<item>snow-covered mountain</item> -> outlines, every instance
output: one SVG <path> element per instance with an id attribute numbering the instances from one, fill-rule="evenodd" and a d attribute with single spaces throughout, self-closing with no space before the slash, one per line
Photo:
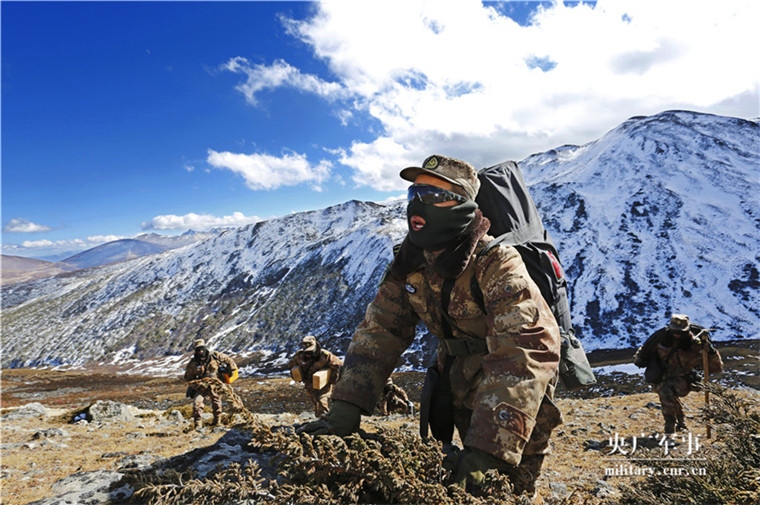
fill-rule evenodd
<path id="1" fill-rule="evenodd" d="M 760 336 L 760 282 L 758 278 L 760 125 L 745 120 L 678 111 L 629 120 L 600 139 L 583 146 L 565 146 L 524 159 L 520 164 L 572 281 L 571 295 L 574 323 L 587 349 L 629 347 L 665 323 L 670 311 L 685 312 L 702 325 L 721 328 L 715 339 Z M 353 201 L 326 209 L 290 215 L 225 232 L 201 242 L 161 254 L 3 288 L 3 367 L 167 357 L 176 361 L 195 338 L 205 337 L 214 348 L 240 354 L 268 370 L 282 365 L 304 334 L 314 334 L 330 349 L 343 354 L 392 256 L 391 247 L 405 235 L 404 202 L 387 205 Z M 420 367 L 431 342 L 422 337 L 406 356 L 405 364 Z"/>
<path id="2" fill-rule="evenodd" d="M 89 249 L 62 260 L 62 262 L 80 268 L 89 268 L 160 253 L 168 250 L 182 247 L 211 238 L 221 233 L 225 229 L 216 229 L 205 232 L 198 232 L 191 230 L 177 236 L 167 236 L 154 233 L 142 234 L 130 239 L 119 239 Z"/>
<path id="3" fill-rule="evenodd" d="M 524 159 L 520 164 L 547 227 L 560 247 L 561 259 L 573 283 L 570 293 L 575 324 L 592 347 L 632 346 L 666 323 L 671 312 L 687 314 L 702 325 L 718 328 L 713 338 L 760 337 L 760 126 L 757 122 L 682 111 L 671 111 L 648 117 L 633 117 L 595 142 L 582 146 L 565 146 Z"/>
<path id="4" fill-rule="evenodd" d="M 168 247 L 154 243 L 135 239 L 119 239 L 92 248 L 64 259 L 63 263 L 69 264 L 81 269 L 94 267 L 116 262 L 124 261 L 159 253 L 166 251 Z"/>
<path id="5" fill-rule="evenodd" d="M 182 247 L 211 238 L 222 232 L 226 228 L 216 228 L 211 230 L 199 232 L 191 230 L 177 236 L 160 235 L 155 233 L 145 233 L 137 236 L 132 239 L 120 239 L 105 243 L 80 252 L 72 252 L 59 254 L 44 258 L 31 258 L 2 255 L 2 284 L 7 285 L 30 280 L 43 278 L 78 269 L 90 268 L 117 262 L 126 261 Z"/>
<path id="6" fill-rule="evenodd" d="M 303 335 L 312 332 L 333 348 L 345 350 L 353 329 L 360 322 L 392 255 L 392 245 L 403 238 L 405 225 L 401 207 L 351 201 L 328 209 L 291 215 L 222 233 L 214 238 L 162 254 L 81 271 L 41 281 L 28 283 L 3 291 L 3 366 L 38 365 L 48 363 L 83 363 L 93 360 L 121 360 L 128 357 L 145 358 L 184 353 L 194 338 L 206 338 L 212 346 L 237 352 L 256 350 L 266 355 L 295 348 Z"/>
<path id="7" fill-rule="evenodd" d="M 163 246 L 167 249 L 173 249 L 181 247 L 213 237 L 226 230 L 226 228 L 216 228 L 208 231 L 201 231 L 189 230 L 180 235 L 174 236 L 170 236 L 153 233 L 145 233 L 134 237 L 134 239 Z"/>

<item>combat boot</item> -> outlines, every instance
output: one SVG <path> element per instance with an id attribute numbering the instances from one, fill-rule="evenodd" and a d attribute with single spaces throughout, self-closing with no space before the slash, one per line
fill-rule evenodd
<path id="1" fill-rule="evenodd" d="M 675 429 L 677 431 L 685 431 L 687 430 L 687 426 L 685 422 L 684 417 L 681 415 L 676 418 L 676 422 Z"/>
<path id="2" fill-rule="evenodd" d="M 194 430 L 200 430 L 202 427 L 202 419 L 198 418 L 195 418 L 194 421 Z"/>
<path id="3" fill-rule="evenodd" d="M 220 417 L 218 416 L 214 416 L 213 420 L 210 426 L 213 428 L 214 427 L 216 427 L 220 425 Z"/>

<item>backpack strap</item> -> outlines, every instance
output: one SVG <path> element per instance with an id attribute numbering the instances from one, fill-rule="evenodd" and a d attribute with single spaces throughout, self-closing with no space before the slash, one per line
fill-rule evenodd
<path id="1" fill-rule="evenodd" d="M 486 310 L 484 295 L 477 279 L 477 261 L 495 247 L 501 244 L 505 239 L 507 234 L 499 237 L 491 241 L 482 248 L 477 254 L 475 258 L 476 266 L 470 281 L 470 290 L 474 300 L 484 314 Z"/>
<path id="2" fill-rule="evenodd" d="M 450 302 L 451 294 L 454 284 L 454 279 L 449 278 L 445 278 L 441 290 L 441 295 L 440 306 L 442 310 L 442 324 L 444 335 L 446 339 L 454 339 L 451 327 L 452 322 L 448 314 L 448 310 Z"/>
<path id="3" fill-rule="evenodd" d="M 444 337 L 439 339 L 448 356 L 466 356 L 483 353 L 488 351 L 486 340 L 472 335 L 458 327 L 448 314 L 448 309 L 450 302 L 451 294 L 456 280 L 452 278 L 445 278 L 441 290 L 441 298 L 439 302 L 439 306 L 442 316 L 441 320 Z M 453 336 L 452 327 L 468 336 L 468 338 L 457 338 Z M 432 290 L 428 282 L 428 290 L 432 295 Z"/>
<path id="4" fill-rule="evenodd" d="M 482 312 L 486 313 L 485 301 L 483 293 L 475 274 L 471 278 L 470 287 L 472 296 L 474 300 L 481 310 Z"/>

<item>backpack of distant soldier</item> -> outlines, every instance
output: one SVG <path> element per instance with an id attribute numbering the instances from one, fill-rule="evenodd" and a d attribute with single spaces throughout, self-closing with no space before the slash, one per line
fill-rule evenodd
<path id="1" fill-rule="evenodd" d="M 489 234 L 497 237 L 480 252 L 479 257 L 500 244 L 514 246 L 520 254 L 531 276 L 556 318 L 562 338 L 559 371 L 561 380 L 566 388 L 573 389 L 597 383 L 581 342 L 576 336 L 572 325 L 568 297 L 568 281 L 560 262 L 558 253 L 549 233 L 545 228 L 536 206 L 526 186 L 519 166 L 512 160 L 479 170 L 478 175 L 481 185 L 475 201 L 483 214 L 491 223 Z M 485 305 L 481 288 L 473 275 L 472 289 L 473 295 L 481 308 L 485 311 Z"/>
<path id="2" fill-rule="evenodd" d="M 633 360 L 634 365 L 641 368 L 645 368 L 644 376 L 647 383 L 652 384 L 657 384 L 662 381 L 664 373 L 664 367 L 657 351 L 657 347 L 665 334 L 665 330 L 661 329 L 648 337 L 644 343 L 639 347 L 634 355 Z"/>

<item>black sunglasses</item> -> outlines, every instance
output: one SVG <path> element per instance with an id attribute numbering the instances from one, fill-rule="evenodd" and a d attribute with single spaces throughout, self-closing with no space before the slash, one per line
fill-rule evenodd
<path id="1" fill-rule="evenodd" d="M 408 200 L 410 202 L 416 198 L 425 204 L 431 204 L 440 203 L 453 200 L 462 203 L 468 199 L 460 195 L 444 189 L 435 186 L 423 184 L 412 184 L 408 190 Z"/>

